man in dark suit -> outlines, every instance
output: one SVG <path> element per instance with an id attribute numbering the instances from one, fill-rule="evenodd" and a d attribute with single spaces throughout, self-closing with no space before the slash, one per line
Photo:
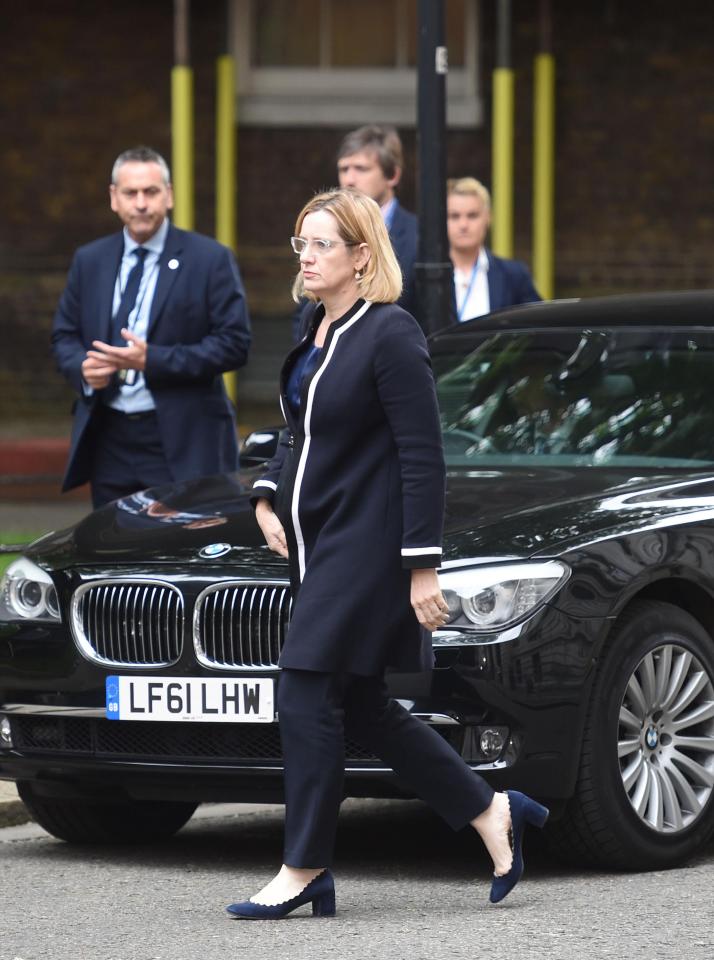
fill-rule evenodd
<path id="1" fill-rule="evenodd" d="M 414 267 L 417 255 L 418 222 L 416 216 L 402 207 L 397 199 L 396 190 L 401 179 L 404 166 L 402 142 L 395 128 L 387 125 L 367 125 L 352 131 L 344 137 L 337 154 L 337 173 L 340 187 L 352 187 L 366 194 L 376 201 L 380 206 L 393 248 L 402 271 L 404 285 L 398 304 L 413 314 L 414 310 Z"/>
<path id="2" fill-rule="evenodd" d="M 416 216 L 402 207 L 397 199 L 396 191 L 402 175 L 404 164 L 402 143 L 398 133 L 394 127 L 387 125 L 366 125 L 350 132 L 343 138 L 337 153 L 337 173 L 340 187 L 351 187 L 369 196 L 379 204 L 403 277 L 403 288 L 398 304 L 415 316 L 416 309 L 414 268 L 417 256 L 418 224 Z M 301 301 L 293 315 L 293 337 L 296 342 L 300 339 L 304 318 L 305 302 Z"/>
<path id="3" fill-rule="evenodd" d="M 519 261 L 498 257 L 485 247 L 485 239 L 490 224 L 491 210 L 489 191 L 476 178 L 467 177 L 447 181 L 447 229 L 450 248 L 450 256 L 454 266 L 455 316 L 460 322 L 517 304 L 541 301 L 526 266 Z"/>
<path id="4" fill-rule="evenodd" d="M 90 480 L 94 507 L 147 487 L 237 469 L 238 451 L 234 414 L 223 387 L 222 374 L 245 364 L 250 344 L 250 325 L 240 273 L 231 251 L 209 238 L 173 227 L 167 217 L 174 203 L 168 167 L 162 157 L 150 148 L 140 147 L 122 153 L 114 164 L 110 189 L 111 207 L 125 226 L 122 232 L 89 243 L 77 251 L 53 321 L 52 345 L 59 368 L 77 391 L 69 459 L 62 490 L 67 490 Z"/>

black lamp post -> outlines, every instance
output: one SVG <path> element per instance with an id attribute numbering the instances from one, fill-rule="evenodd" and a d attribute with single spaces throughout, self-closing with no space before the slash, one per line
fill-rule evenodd
<path id="1" fill-rule="evenodd" d="M 453 278 L 452 265 L 449 259 L 446 227 L 445 96 L 448 61 L 444 38 L 444 0 L 419 0 L 418 77 L 418 113 L 417 138 L 419 169 L 419 248 L 415 272 L 419 303 L 418 318 L 426 333 L 447 325 L 453 318 Z"/>

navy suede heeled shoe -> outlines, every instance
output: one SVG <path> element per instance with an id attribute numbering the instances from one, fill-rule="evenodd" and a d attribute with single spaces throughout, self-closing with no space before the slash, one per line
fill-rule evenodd
<path id="1" fill-rule="evenodd" d="M 316 877 L 296 896 L 279 904 L 271 905 L 266 905 L 255 903 L 249 900 L 231 904 L 226 909 L 234 918 L 255 920 L 264 919 L 281 919 L 302 905 L 312 903 L 312 916 L 334 916 L 336 912 L 334 880 L 331 870 L 325 870 Z"/>
<path id="2" fill-rule="evenodd" d="M 494 876 L 490 893 L 490 902 L 496 903 L 502 900 L 508 895 L 518 882 L 523 874 L 524 866 L 522 851 L 523 838 L 526 822 L 541 829 L 545 824 L 549 815 L 549 809 L 519 792 L 508 790 L 511 819 L 511 828 L 513 859 L 511 869 L 505 874 L 501 876 Z"/>

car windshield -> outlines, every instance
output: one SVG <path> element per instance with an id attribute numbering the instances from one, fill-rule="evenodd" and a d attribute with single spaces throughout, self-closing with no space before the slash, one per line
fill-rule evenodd
<path id="1" fill-rule="evenodd" d="M 714 335 L 709 330 L 631 329 L 522 331 L 446 336 L 435 345 L 433 360 L 441 411 L 446 459 L 449 466 L 502 464 L 592 466 L 607 465 L 689 468 L 714 465 Z"/>

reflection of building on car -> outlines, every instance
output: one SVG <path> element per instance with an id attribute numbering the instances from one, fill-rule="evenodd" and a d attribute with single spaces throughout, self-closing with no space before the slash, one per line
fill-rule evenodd
<path id="1" fill-rule="evenodd" d="M 445 557 L 440 573 L 452 620 L 432 637 L 437 669 L 433 673 L 389 675 L 390 691 L 457 749 L 495 788 L 520 788 L 547 801 L 554 811 L 547 835 L 551 850 L 573 859 L 630 868 L 672 865 L 702 848 L 714 827 L 714 413 L 709 397 L 714 376 L 714 293 L 700 293 L 537 304 L 445 329 L 429 341 L 441 405 L 448 474 Z M 38 822 L 66 840 L 124 840 L 172 834 L 189 818 L 197 802 L 223 799 L 276 800 L 282 796 L 279 726 L 271 705 L 278 655 L 290 623 L 291 601 L 286 564 L 266 550 L 243 491 L 262 470 L 257 469 L 151 491 L 129 511 L 114 503 L 92 514 L 74 528 L 41 539 L 9 567 L 0 590 L 0 776 L 17 781 Z M 403 786 L 357 742 L 346 743 L 345 794 L 352 796 L 403 796 Z M 179 515 L 223 516 L 227 521 L 214 532 L 164 518 Z M 272 432 L 263 431 L 247 444 L 250 459 L 268 455 Z M 548 416 L 559 449 L 538 448 L 540 422 Z"/>
<path id="2" fill-rule="evenodd" d="M 146 490 L 116 500 L 117 517 L 120 524 L 127 521 L 125 516 L 122 520 L 122 515 L 128 515 L 136 521 L 143 521 L 148 526 L 153 526 L 157 524 L 175 524 L 183 526 L 189 529 L 200 529 L 223 524 L 227 522 L 227 518 L 224 514 L 214 511 L 210 513 L 196 512 L 175 509 L 152 496 L 153 490 Z"/>

